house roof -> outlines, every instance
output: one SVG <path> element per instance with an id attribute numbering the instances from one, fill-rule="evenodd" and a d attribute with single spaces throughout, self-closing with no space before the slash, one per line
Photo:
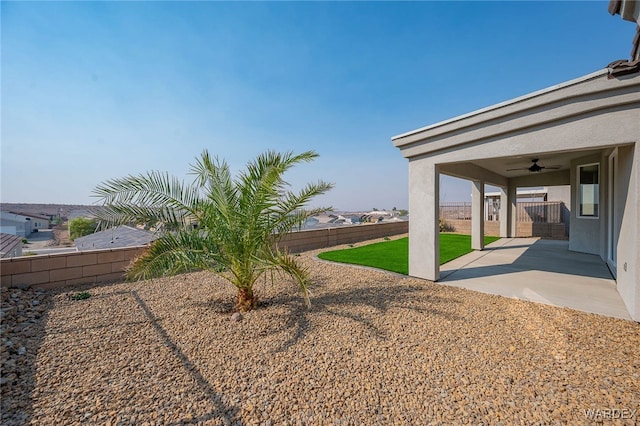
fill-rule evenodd
<path id="1" fill-rule="evenodd" d="M 155 241 L 158 237 L 154 234 L 150 232 L 123 225 L 75 239 L 75 243 L 78 251 L 115 248 L 143 246 Z"/>
<path id="2" fill-rule="evenodd" d="M 610 0 L 608 7 L 608 11 L 613 15 L 618 14 L 625 20 L 635 22 L 640 26 L 640 2 L 637 0 Z"/>
<path id="3" fill-rule="evenodd" d="M 525 132 L 538 125 L 546 125 L 568 119 L 576 119 L 623 109 L 634 109 L 639 101 L 640 73 L 619 78 L 608 79 L 608 69 L 603 70 L 501 103 L 392 137 L 393 144 L 400 149 L 403 155 L 407 158 L 453 149 L 452 148 L 488 140 L 517 132 Z M 632 122 L 624 124 L 636 125 Z"/>
<path id="4" fill-rule="evenodd" d="M 11 212 L 7 211 L 2 211 L 4 212 L 0 212 L 0 218 L 3 224 L 13 223 L 19 226 L 23 226 L 27 223 L 31 222 L 32 218 L 24 216 L 24 215 Z"/>
<path id="5" fill-rule="evenodd" d="M 397 135 L 391 138 L 395 145 L 399 147 L 403 144 L 403 139 L 437 128 L 465 120 L 497 110 L 516 105 L 545 95 L 562 89 L 577 85 L 595 79 L 600 78 L 608 73 L 608 69 L 603 69 L 593 73 L 565 82 L 552 86 L 518 97 L 496 104 L 445 120 L 426 126 Z"/>
<path id="6" fill-rule="evenodd" d="M 504 187 L 509 184 L 508 179 L 518 179 L 511 183 L 521 187 L 569 184 L 571 179 L 571 163 L 581 158 L 602 155 L 602 150 L 635 143 L 640 130 L 638 115 L 640 108 L 640 72 L 610 79 L 608 69 L 604 70 L 496 105 L 394 137 L 392 142 L 409 161 L 428 160 L 415 168 L 437 166 L 437 173 L 468 179 L 480 180 L 493 185 Z M 553 166 L 553 170 L 531 173 L 529 167 L 534 159 Z"/>
<path id="7" fill-rule="evenodd" d="M 17 212 L 9 211 L 9 213 L 26 217 L 34 218 L 44 220 L 50 220 L 50 217 L 48 216 L 39 215 L 35 214 L 21 212 Z"/>
<path id="8" fill-rule="evenodd" d="M 4 254 L 10 251 L 19 244 L 22 244 L 22 237 L 15 235 L 3 233 L 0 233 L 0 257 L 4 257 Z"/>

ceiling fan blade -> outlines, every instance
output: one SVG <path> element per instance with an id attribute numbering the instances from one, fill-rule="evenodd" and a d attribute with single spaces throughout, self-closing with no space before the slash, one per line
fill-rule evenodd
<path id="1" fill-rule="evenodd" d="M 523 168 L 518 168 L 506 169 L 506 171 L 510 171 L 525 170 L 529 170 L 529 167 L 521 167 Z"/>
<path id="2" fill-rule="evenodd" d="M 546 169 L 559 169 L 563 166 L 557 165 L 553 165 L 555 166 L 541 166 L 541 168 Z"/>

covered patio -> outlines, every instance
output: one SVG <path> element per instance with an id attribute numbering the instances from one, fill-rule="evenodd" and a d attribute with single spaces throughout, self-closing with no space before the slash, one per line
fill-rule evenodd
<path id="1" fill-rule="evenodd" d="M 524 187 L 570 185 L 571 190 L 569 243 L 566 248 L 577 255 L 589 255 L 611 271 L 617 291 L 632 319 L 640 322 L 640 242 L 638 226 L 640 219 L 640 72 L 634 71 L 618 76 L 609 68 L 490 107 L 392 137 L 393 143 L 409 161 L 409 275 L 435 281 L 444 278 L 439 265 L 439 182 L 441 173 L 469 180 L 472 188 L 472 249 L 483 251 L 485 185 L 497 186 L 500 191 L 500 238 L 516 237 L 517 189 Z M 583 274 L 566 297 L 578 300 L 586 290 L 589 277 Z M 521 264 L 533 272 L 547 260 L 533 257 Z M 500 280 L 500 274 L 495 274 L 490 280 Z M 605 305 L 596 299 L 592 303 Z"/>
<path id="2" fill-rule="evenodd" d="M 475 251 L 445 264 L 441 267 L 439 283 L 456 287 L 562 307 L 619 318 L 630 320 L 631 318 L 617 290 L 615 281 L 605 263 L 598 256 L 568 251 L 568 241 L 543 240 L 536 238 L 503 238 L 489 245 L 482 251 Z"/>

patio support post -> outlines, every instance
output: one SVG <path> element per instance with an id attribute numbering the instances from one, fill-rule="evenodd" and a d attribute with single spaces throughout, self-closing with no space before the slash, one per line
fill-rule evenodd
<path id="1" fill-rule="evenodd" d="M 508 231 L 508 237 L 514 238 L 517 237 L 517 186 L 510 183 L 508 187 L 508 191 L 507 195 L 508 199 L 507 212 L 507 219 L 509 223 Z"/>
<path id="2" fill-rule="evenodd" d="M 484 198 L 484 181 L 472 180 L 472 212 L 471 247 L 474 250 L 482 250 L 484 247 L 484 222 L 485 218 L 484 211 L 484 207 L 485 203 Z"/>
<path id="3" fill-rule="evenodd" d="M 510 212 L 508 194 L 508 188 L 504 187 L 500 187 L 500 208 L 499 212 L 500 228 L 500 237 L 504 238 L 509 236 L 510 226 Z"/>
<path id="4" fill-rule="evenodd" d="M 409 222 L 409 275 L 434 281 L 438 280 L 440 275 L 439 260 L 439 169 L 437 165 L 426 161 L 419 161 L 409 160 L 409 210 L 412 218 Z"/>

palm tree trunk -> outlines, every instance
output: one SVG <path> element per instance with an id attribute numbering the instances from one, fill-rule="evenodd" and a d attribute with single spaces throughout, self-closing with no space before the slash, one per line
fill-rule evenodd
<path id="1" fill-rule="evenodd" d="M 238 288 L 238 295 L 237 299 L 236 310 L 244 312 L 249 311 L 257 307 L 257 299 L 254 294 L 252 288 Z"/>

